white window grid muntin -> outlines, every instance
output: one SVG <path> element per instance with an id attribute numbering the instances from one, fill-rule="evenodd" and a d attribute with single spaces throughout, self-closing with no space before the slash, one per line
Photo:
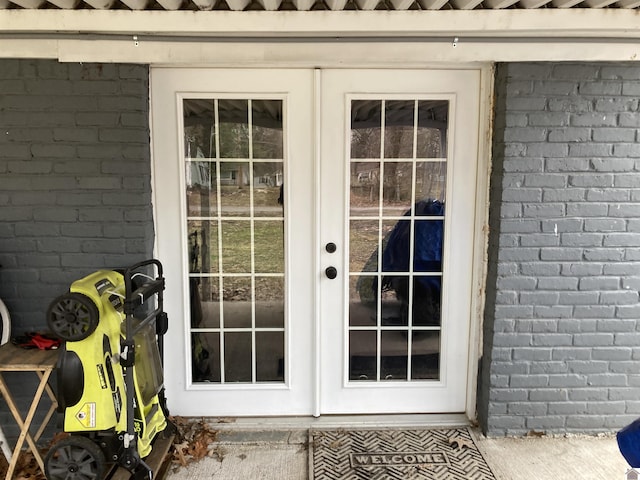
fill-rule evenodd
<path id="1" fill-rule="evenodd" d="M 351 189 L 350 169 L 351 163 L 372 163 L 378 165 L 380 169 L 378 190 L 378 229 L 377 272 L 353 272 L 349 271 L 349 228 L 345 233 L 345 243 L 348 247 L 345 257 L 345 270 L 349 272 L 349 277 L 365 276 L 377 279 L 376 306 L 376 326 L 350 326 L 349 321 L 349 301 L 345 304 L 344 323 L 346 329 L 344 337 L 345 364 L 343 368 L 345 385 L 352 387 L 369 385 L 374 382 L 378 385 L 395 385 L 399 383 L 414 384 L 429 382 L 434 384 L 443 383 L 444 366 L 440 360 L 438 364 L 438 379 L 412 379 L 412 332 L 440 332 L 439 359 L 444 358 L 443 325 L 445 325 L 444 298 L 445 289 L 442 280 L 445 269 L 445 257 L 447 234 L 450 215 L 434 216 L 416 216 L 414 207 L 416 196 L 416 163 L 447 163 L 452 156 L 452 137 L 450 130 L 452 123 L 453 105 L 452 96 L 446 95 L 431 96 L 404 94 L 395 95 L 345 95 L 347 116 L 346 126 L 349 130 L 348 143 L 345 147 L 349 161 L 345 162 L 347 171 L 345 184 L 347 189 Z M 372 100 L 380 100 L 382 106 L 380 130 L 380 158 L 351 158 L 350 134 L 351 130 L 350 116 L 352 101 L 357 100 Z M 423 100 L 444 100 L 448 102 L 447 123 L 447 157 L 417 157 L 418 109 L 418 102 Z M 414 100 L 413 118 L 412 158 L 385 158 L 385 138 L 386 100 L 409 100 L 409 96 Z M 414 242 L 414 230 L 416 218 L 422 221 L 443 221 L 443 237 L 442 270 L 438 272 L 413 272 Z M 412 162 L 411 209 L 410 215 L 383 215 L 384 167 L 386 163 L 407 163 Z M 410 235 L 409 272 L 382 272 L 382 258 L 383 220 L 410 220 Z M 382 308 L 381 281 L 384 273 L 405 276 L 409 279 L 409 293 L 408 324 L 404 326 L 382 326 Z M 441 277 L 441 297 L 440 326 L 413 326 L 413 284 L 415 277 Z M 368 381 L 355 381 L 350 379 L 350 335 L 351 331 L 376 331 L 376 378 Z M 401 380 L 381 381 L 381 340 L 383 331 L 394 331 L 407 332 L 407 378 Z M 351 215 L 349 201 L 345 207 L 349 226 L 351 220 L 366 220 L 375 221 L 376 217 Z M 445 205 L 449 203 L 451 176 L 448 171 L 445 186 Z M 349 282 L 345 282 L 348 297 Z"/>
<path id="2" fill-rule="evenodd" d="M 180 107 L 179 126 L 182 133 L 179 137 L 179 147 L 185 162 L 185 167 L 192 162 L 210 162 L 216 165 L 216 192 L 217 214 L 213 216 L 194 216 L 186 215 L 186 222 L 196 220 L 217 222 L 218 264 L 218 272 L 187 272 L 188 278 L 217 278 L 219 282 L 219 327 L 193 328 L 189 327 L 186 332 L 188 351 L 191 356 L 192 334 L 203 333 L 219 333 L 219 342 L 220 382 L 205 383 L 192 381 L 191 362 L 187 362 L 189 384 L 201 387 L 214 388 L 222 386 L 236 386 L 259 387 L 282 386 L 288 383 L 289 358 L 288 317 L 288 302 L 286 297 L 287 245 L 286 234 L 283 240 L 284 273 L 255 273 L 255 253 L 254 242 L 255 238 L 254 195 L 254 174 L 249 174 L 249 216 L 238 217 L 221 215 L 221 191 L 220 187 L 221 175 L 220 169 L 222 163 L 232 163 L 247 162 L 251 173 L 255 163 L 282 163 L 284 173 L 286 164 L 285 159 L 288 150 L 286 104 L 286 98 L 281 95 L 225 95 L 209 94 L 205 97 L 199 93 L 198 95 L 184 95 L 179 98 L 182 102 L 186 100 L 207 98 L 213 101 L 215 157 L 185 157 L 184 152 L 184 136 L 183 111 Z M 278 100 L 282 101 L 283 121 L 282 129 L 283 159 L 267 158 L 253 158 L 252 100 Z M 219 117 L 218 100 L 235 99 L 247 100 L 249 153 L 248 158 L 220 158 Z M 223 270 L 222 221 L 242 221 L 250 224 L 251 271 L 246 273 L 225 273 Z M 256 327 L 255 296 L 255 277 L 284 278 L 284 312 L 283 327 Z M 224 277 L 251 278 L 251 328 L 225 327 L 223 291 L 224 287 Z M 284 372 L 284 381 L 257 381 L 256 354 L 256 333 L 263 332 L 283 332 Z M 225 333 L 237 333 L 251 333 L 251 382 L 227 382 L 225 378 Z M 278 217 L 261 216 L 258 221 L 277 221 L 285 224 L 285 215 Z M 186 211 L 186 182 L 182 182 L 183 211 Z M 214 152 L 212 144 L 209 151 Z"/>

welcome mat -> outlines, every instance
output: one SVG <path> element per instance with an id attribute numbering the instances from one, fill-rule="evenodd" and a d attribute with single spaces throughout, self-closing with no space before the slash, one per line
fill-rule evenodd
<path id="1" fill-rule="evenodd" d="M 478 449 L 470 431 L 464 427 L 456 429 L 392 429 L 370 430 L 366 429 L 350 430 L 310 430 L 310 480 L 389 480 L 393 479 L 406 480 L 421 479 L 438 480 L 495 480 L 495 477 Z"/>

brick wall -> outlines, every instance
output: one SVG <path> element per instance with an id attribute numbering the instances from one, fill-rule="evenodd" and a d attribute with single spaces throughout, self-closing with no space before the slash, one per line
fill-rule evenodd
<path id="1" fill-rule="evenodd" d="M 153 239 L 150 174 L 148 71 L 146 66 L 104 64 L 67 64 L 44 60 L 0 60 L 0 224 L 0 295 L 9 306 L 15 332 L 44 328 L 46 307 L 56 296 L 66 291 L 72 281 L 100 268 L 115 268 L 152 255 Z"/>
<path id="2" fill-rule="evenodd" d="M 479 417 L 488 434 L 523 434 L 532 430 L 551 433 L 612 431 L 640 416 L 640 248 L 640 173 L 639 114 L 640 68 L 635 64 L 513 63 L 497 67 L 493 168 L 491 183 L 490 250 L 484 354 L 479 387 Z"/>

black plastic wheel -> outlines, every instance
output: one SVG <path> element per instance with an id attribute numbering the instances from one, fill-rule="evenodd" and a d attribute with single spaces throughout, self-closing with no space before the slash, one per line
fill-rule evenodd
<path id="1" fill-rule="evenodd" d="M 48 452 L 44 460 L 46 476 L 48 480 L 102 480 L 104 476 L 106 460 L 104 454 L 98 445 L 88 438 L 77 435 L 72 435 L 55 443 Z"/>
<path id="2" fill-rule="evenodd" d="M 94 302 L 88 297 L 79 293 L 72 292 L 60 296 L 50 304 L 47 314 L 47 323 L 52 332 L 64 340 L 71 341 L 78 341 L 88 337 L 97 327 L 99 320 L 99 312 Z"/>

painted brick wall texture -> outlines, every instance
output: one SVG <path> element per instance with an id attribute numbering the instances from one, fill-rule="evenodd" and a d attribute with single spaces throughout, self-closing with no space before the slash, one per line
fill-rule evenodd
<path id="1" fill-rule="evenodd" d="M 616 430 L 640 416 L 640 176 L 640 68 L 635 64 L 514 63 L 497 67 L 493 170 L 491 190 L 490 266 L 485 331 L 485 356 L 483 360 L 479 393 L 479 414 L 489 435 L 521 435 L 530 431 L 559 432 L 595 432 Z"/>
<path id="2" fill-rule="evenodd" d="M 49 303 L 57 296 L 67 291 L 71 282 L 97 269 L 123 266 L 150 256 L 153 244 L 148 113 L 148 70 L 146 66 L 104 64 L 67 64 L 46 60 L 0 60 L 0 206 L 0 294 L 10 308 L 15 332 L 37 329 L 46 326 L 45 313 Z"/>

